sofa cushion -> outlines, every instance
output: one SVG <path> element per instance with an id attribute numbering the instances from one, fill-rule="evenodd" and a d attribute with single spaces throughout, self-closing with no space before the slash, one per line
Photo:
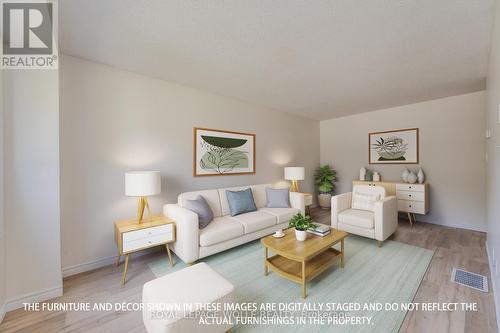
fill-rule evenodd
<path id="1" fill-rule="evenodd" d="M 262 208 L 266 206 L 267 201 L 266 188 L 271 187 L 273 186 L 269 184 L 264 184 L 262 185 L 253 185 L 251 186 L 254 198 L 255 203 L 257 208 Z"/>
<path id="2" fill-rule="evenodd" d="M 263 229 L 270 227 L 277 224 L 277 217 L 271 214 L 261 211 L 255 211 L 257 212 L 252 212 L 239 215 L 230 218 L 242 225 L 244 229 L 245 234 L 247 234 Z"/>
<path id="3" fill-rule="evenodd" d="M 289 201 L 290 193 L 289 188 L 273 189 L 275 188 L 266 188 L 266 195 L 267 199 L 266 206 L 268 208 L 289 208 L 290 206 L 290 199 Z"/>
<path id="4" fill-rule="evenodd" d="M 213 220 L 214 216 L 212 211 L 210 207 L 204 198 L 200 194 L 193 200 L 186 200 L 186 204 L 185 208 L 190 210 L 197 214 L 198 216 L 199 229 L 203 229 Z"/>
<path id="5" fill-rule="evenodd" d="M 244 190 L 250 187 L 252 190 L 256 207 L 259 208 L 265 207 L 266 203 L 266 199 L 265 188 L 272 186 L 269 184 L 260 184 L 262 185 L 241 186 L 237 187 L 225 188 L 218 189 L 220 200 L 221 212 L 221 216 L 230 215 L 229 205 L 227 200 L 226 191 L 239 191 Z"/>
<path id="6" fill-rule="evenodd" d="M 207 227 L 199 231 L 200 246 L 208 246 L 212 245 L 244 235 L 244 230 L 243 225 L 228 217 L 216 217 Z"/>
<path id="7" fill-rule="evenodd" d="M 182 207 L 186 207 L 186 200 L 194 200 L 199 194 L 206 200 L 212 211 L 215 217 L 219 217 L 222 216 L 220 199 L 218 190 L 202 190 L 204 191 L 199 191 L 187 192 L 183 193 L 178 196 L 178 204 Z M 228 214 L 223 214 L 226 215 Z"/>
<path id="8" fill-rule="evenodd" d="M 296 208 L 263 208 L 258 211 L 262 211 L 273 215 L 277 217 L 278 221 L 277 223 L 283 223 L 290 220 L 293 216 L 299 212 L 300 212 L 300 210 Z"/>
<path id="9" fill-rule="evenodd" d="M 252 212 L 257 210 L 254 200 L 251 188 L 248 188 L 242 191 L 226 191 L 226 194 L 230 210 L 230 215 L 234 216 L 245 213 Z"/>
<path id="10" fill-rule="evenodd" d="M 368 229 L 374 229 L 374 213 L 369 211 L 363 210 L 352 209 L 348 209 L 343 211 L 338 214 L 338 219 L 339 223 L 342 223 Z"/>

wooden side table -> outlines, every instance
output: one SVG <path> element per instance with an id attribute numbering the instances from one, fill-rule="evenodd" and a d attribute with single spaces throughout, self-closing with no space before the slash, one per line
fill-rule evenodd
<path id="1" fill-rule="evenodd" d="M 311 214 L 311 210 L 310 209 L 313 203 L 313 197 L 311 193 L 303 193 L 304 195 L 305 206 L 306 214 Z"/>
<path id="2" fill-rule="evenodd" d="M 175 241 L 175 225 L 174 221 L 163 216 L 154 216 L 139 223 L 135 220 L 120 220 L 114 222 L 115 232 L 115 239 L 118 250 L 118 258 L 116 263 L 116 267 L 120 265 L 121 256 L 125 254 L 125 262 L 122 279 L 122 286 L 125 285 L 129 258 L 129 255 L 134 252 L 161 245 L 165 245 L 171 267 L 173 263 L 171 254 L 169 244 Z"/>

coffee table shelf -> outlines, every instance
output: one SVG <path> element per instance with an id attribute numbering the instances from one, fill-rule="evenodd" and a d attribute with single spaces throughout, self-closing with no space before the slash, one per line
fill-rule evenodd
<path id="1" fill-rule="evenodd" d="M 280 255 L 275 255 L 267 259 L 267 265 L 271 270 L 288 279 L 298 283 L 302 282 L 302 263 L 284 257 Z M 308 261 L 305 270 L 305 280 L 306 282 L 311 280 L 335 264 L 341 257 L 341 252 L 333 248 L 330 248 Z"/>

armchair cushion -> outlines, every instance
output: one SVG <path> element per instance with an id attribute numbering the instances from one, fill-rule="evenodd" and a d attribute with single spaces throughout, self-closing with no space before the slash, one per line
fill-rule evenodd
<path id="1" fill-rule="evenodd" d="M 368 229 L 374 229 L 374 213 L 366 210 L 348 209 L 338 213 L 338 222 L 340 223 L 347 224 L 358 227 Z"/>
<path id="2" fill-rule="evenodd" d="M 372 193 L 371 193 L 354 192 L 352 198 L 352 207 L 353 209 L 369 211 L 373 211 L 375 203 L 379 200 L 380 200 L 380 194 Z"/>

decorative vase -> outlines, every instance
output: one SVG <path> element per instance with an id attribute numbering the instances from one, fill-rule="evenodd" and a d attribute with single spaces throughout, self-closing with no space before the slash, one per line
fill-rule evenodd
<path id="1" fill-rule="evenodd" d="M 365 179 L 366 171 L 365 167 L 361 167 L 360 171 L 359 178 L 360 181 L 364 181 Z"/>
<path id="2" fill-rule="evenodd" d="M 363 180 L 368 181 L 373 181 L 373 172 L 371 170 L 367 170 L 365 175 L 365 179 Z"/>
<path id="3" fill-rule="evenodd" d="M 408 175 L 407 179 L 408 183 L 414 184 L 414 182 L 415 184 L 417 180 L 417 176 L 412 170 Z"/>
<path id="4" fill-rule="evenodd" d="M 306 231 L 302 231 L 295 229 L 295 234 L 297 241 L 305 241 L 307 236 L 307 232 Z"/>
<path id="5" fill-rule="evenodd" d="M 401 176 L 403 181 L 404 182 L 408 182 L 408 176 L 410 172 L 407 168 L 405 168 Z"/>
<path id="6" fill-rule="evenodd" d="M 329 193 L 322 193 L 318 195 L 318 202 L 319 206 L 323 209 L 327 209 L 331 207 L 331 199 L 332 195 Z"/>
<path id="7" fill-rule="evenodd" d="M 374 172 L 373 175 L 373 181 L 375 182 L 379 182 L 381 180 L 380 175 L 378 172 Z"/>
<path id="8" fill-rule="evenodd" d="M 422 170 L 423 169 L 420 169 L 417 175 L 418 181 L 420 184 L 424 183 L 425 179 L 425 176 Z"/>

